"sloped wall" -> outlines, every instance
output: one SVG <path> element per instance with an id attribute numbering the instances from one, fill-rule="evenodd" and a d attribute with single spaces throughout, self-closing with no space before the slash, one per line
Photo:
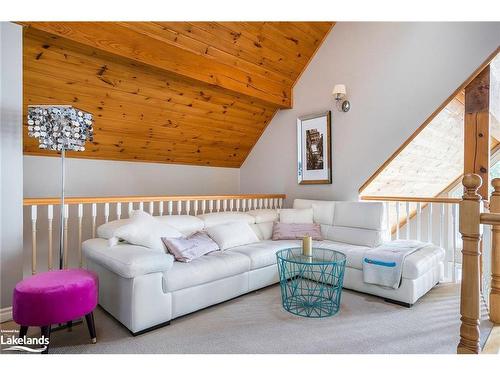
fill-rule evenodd
<path id="1" fill-rule="evenodd" d="M 265 131 L 240 170 L 240 188 L 242 193 L 277 192 L 286 193 L 291 200 L 296 197 L 322 199 L 356 200 L 359 187 L 500 44 L 500 23 L 337 23 L 294 88 L 294 107 L 290 110 L 280 110 Z M 331 185 L 302 186 L 297 184 L 296 161 L 296 119 L 301 116 L 332 109 L 332 139 L 333 181 Z M 330 92 L 336 83 L 345 83 L 352 107 L 349 113 L 337 112 Z"/>

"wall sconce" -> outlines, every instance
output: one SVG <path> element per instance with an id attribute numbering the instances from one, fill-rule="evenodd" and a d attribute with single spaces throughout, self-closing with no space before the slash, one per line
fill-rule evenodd
<path id="1" fill-rule="evenodd" d="M 347 97 L 346 92 L 346 88 L 344 84 L 336 84 L 334 87 L 332 94 L 337 104 L 337 107 L 339 111 L 348 112 L 350 109 L 350 102 L 345 98 Z"/>

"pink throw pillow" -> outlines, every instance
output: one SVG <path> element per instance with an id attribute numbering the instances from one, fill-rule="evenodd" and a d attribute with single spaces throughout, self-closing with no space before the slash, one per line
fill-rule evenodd
<path id="1" fill-rule="evenodd" d="M 196 232 L 188 237 L 174 238 L 169 238 L 163 237 L 162 240 L 167 248 L 168 252 L 174 256 L 175 260 L 182 262 L 189 262 L 208 253 L 219 250 L 219 247 L 216 242 L 211 239 L 205 232 Z"/>
<path id="2" fill-rule="evenodd" d="M 314 223 L 285 223 L 275 222 L 273 226 L 273 231 L 272 240 L 290 240 L 301 239 L 307 236 L 311 236 L 313 240 L 323 241 L 320 224 Z"/>

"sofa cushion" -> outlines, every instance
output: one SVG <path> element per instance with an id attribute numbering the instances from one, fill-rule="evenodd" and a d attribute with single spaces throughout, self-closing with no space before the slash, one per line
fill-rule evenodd
<path id="1" fill-rule="evenodd" d="M 245 255 L 230 251 L 222 252 L 216 251 L 196 259 L 189 263 L 175 262 L 170 270 L 165 273 L 165 286 L 170 292 L 203 284 L 222 279 L 249 271 L 250 269 L 250 259 Z"/>
<path id="2" fill-rule="evenodd" d="M 237 221 L 243 221 L 249 224 L 255 224 L 255 217 L 251 215 L 241 212 L 214 212 L 216 213 L 211 213 L 199 215 L 198 216 L 204 223 L 205 229 L 215 225 L 224 224 Z"/>
<path id="3" fill-rule="evenodd" d="M 263 223 L 250 224 L 250 226 L 260 240 L 268 240 L 272 238 L 272 235 L 274 222 L 270 221 L 272 222 L 261 222 Z"/>
<path id="4" fill-rule="evenodd" d="M 360 228 L 374 230 L 383 230 L 384 206 L 382 202 L 335 202 L 334 226 Z"/>
<path id="5" fill-rule="evenodd" d="M 172 267 L 174 259 L 171 255 L 160 252 L 152 251 L 145 247 L 128 244 L 120 244 L 109 248 L 107 239 L 95 238 L 86 241 L 82 243 L 82 250 L 85 257 L 125 278 L 132 278 L 146 274 L 166 271 Z"/>
<path id="6" fill-rule="evenodd" d="M 199 231 L 187 237 L 177 238 L 162 238 L 162 240 L 170 254 L 172 254 L 177 261 L 185 262 L 189 262 L 213 251 L 219 250 L 217 243 L 210 238 L 207 233 Z"/>
<path id="7" fill-rule="evenodd" d="M 248 257 L 251 261 L 250 268 L 253 270 L 276 264 L 276 252 L 283 249 L 301 247 L 301 240 L 284 240 L 278 241 L 266 240 L 258 243 L 232 248 L 226 251 L 227 252 L 239 253 Z"/>
<path id="8" fill-rule="evenodd" d="M 253 210 L 247 211 L 247 213 L 255 218 L 255 223 L 257 224 L 261 223 L 278 221 L 279 219 L 279 215 L 278 210 L 274 209 L 255 209 L 257 210 Z"/>
<path id="9" fill-rule="evenodd" d="M 163 216 L 154 217 L 161 222 L 174 228 L 183 234 L 183 235 L 188 236 L 196 232 L 200 231 L 204 229 L 204 222 L 199 218 L 195 216 L 187 215 L 167 215 Z"/>
<path id="10" fill-rule="evenodd" d="M 314 222 L 319 224 L 326 225 L 333 225 L 334 219 L 334 212 L 335 202 L 330 202 L 324 201 L 326 202 L 316 203 L 312 203 L 313 214 L 313 218 Z"/>
<path id="11" fill-rule="evenodd" d="M 301 223 L 299 224 L 308 223 L 313 223 L 313 212 L 312 208 L 307 208 L 305 209 L 280 209 L 279 214 L 279 221 L 283 223 Z"/>
<path id="12" fill-rule="evenodd" d="M 207 228 L 206 230 L 208 234 L 218 245 L 221 250 L 252 243 L 260 241 L 259 239 L 248 223 L 240 221 L 232 222 L 231 223 L 221 224 Z"/>

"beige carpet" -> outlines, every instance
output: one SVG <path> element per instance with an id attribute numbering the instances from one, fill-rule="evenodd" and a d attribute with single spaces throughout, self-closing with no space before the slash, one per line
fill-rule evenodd
<path id="1" fill-rule="evenodd" d="M 459 286 L 450 284 L 440 284 L 410 309 L 387 303 L 379 298 L 344 290 L 342 298 L 341 310 L 336 316 L 320 319 L 301 318 L 285 312 L 280 305 L 279 286 L 273 286 L 174 320 L 171 325 L 133 338 L 126 329 L 100 308 L 96 312 L 98 344 L 90 345 L 86 325 L 82 324 L 74 328 L 72 332 L 59 331 L 52 334 L 51 353 L 455 353 L 459 329 Z M 483 310 L 482 333 L 482 343 L 486 340 L 491 328 Z"/>

